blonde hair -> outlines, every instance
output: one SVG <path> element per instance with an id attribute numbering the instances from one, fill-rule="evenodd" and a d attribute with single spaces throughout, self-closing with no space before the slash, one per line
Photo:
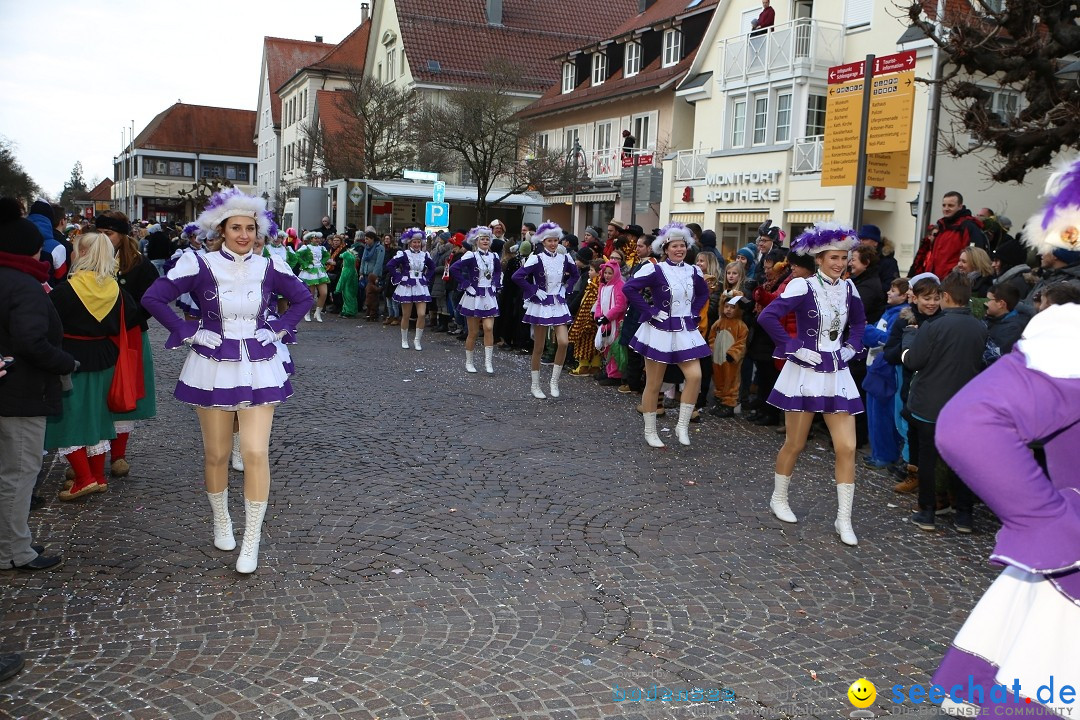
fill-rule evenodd
<path id="1" fill-rule="evenodd" d="M 722 285 L 722 289 L 726 291 L 735 291 L 742 292 L 746 277 L 746 272 L 743 263 L 736 260 L 728 263 L 724 269 L 724 275 Z M 727 272 L 735 269 L 738 272 L 739 278 L 734 286 L 729 286 L 727 280 Z"/>
<path id="2" fill-rule="evenodd" d="M 715 278 L 719 275 L 720 267 L 719 263 L 715 255 L 711 252 L 703 251 L 698 254 L 698 258 L 704 258 L 706 266 L 704 273 L 705 275 L 709 275 Z"/>
<path id="3" fill-rule="evenodd" d="M 117 262 L 111 240 L 103 232 L 86 232 L 73 239 L 74 254 L 75 258 L 71 268 L 72 274 L 82 271 L 88 271 L 94 273 L 99 283 L 103 283 L 107 279 L 114 278 L 117 270 Z"/>
<path id="4" fill-rule="evenodd" d="M 970 246 L 963 250 L 961 254 L 966 254 L 969 262 L 979 274 L 985 277 L 991 277 L 994 275 L 990 258 L 986 251 L 981 248 Z"/>

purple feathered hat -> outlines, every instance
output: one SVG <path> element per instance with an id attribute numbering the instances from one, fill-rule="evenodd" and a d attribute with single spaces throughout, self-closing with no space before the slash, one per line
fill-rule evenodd
<path id="1" fill-rule="evenodd" d="M 186 237 L 196 237 L 200 230 L 200 224 L 193 222 L 185 225 L 182 230 L 182 235 Z"/>
<path id="2" fill-rule="evenodd" d="M 692 232 L 684 224 L 677 222 L 672 222 L 662 228 L 655 239 L 652 244 L 652 252 L 658 256 L 662 256 L 664 250 L 669 243 L 675 240 L 681 240 L 685 242 L 688 249 L 694 245 L 694 237 Z"/>
<path id="3" fill-rule="evenodd" d="M 820 222 L 808 228 L 791 243 L 791 250 L 800 255 L 815 255 L 830 250 L 850 251 L 860 244 L 856 232 L 851 228 L 833 222 Z"/>
<path id="4" fill-rule="evenodd" d="M 212 195 L 196 222 L 211 237 L 215 236 L 220 225 L 230 218 L 240 216 L 253 218 L 256 222 L 258 235 L 265 238 L 268 234 L 271 219 L 267 212 L 265 200 L 260 197 L 248 195 L 236 188 L 227 188 Z"/>
<path id="5" fill-rule="evenodd" d="M 1067 252 L 1080 252 L 1080 159 L 1072 162 L 1060 164 L 1047 180 L 1044 196 L 1048 202 L 1043 210 L 1030 218 L 1024 227 L 1024 241 L 1031 247 L 1043 253 L 1063 250 Z"/>
<path id="6" fill-rule="evenodd" d="M 556 222 L 548 221 L 543 223 L 538 227 L 536 232 L 532 239 L 537 242 L 544 240 L 547 237 L 554 237 L 561 240 L 564 234 L 562 229 Z"/>
<path id="7" fill-rule="evenodd" d="M 475 241 L 481 236 L 485 236 L 489 238 L 493 238 L 493 233 L 490 227 L 481 225 L 473 228 L 468 231 L 466 235 L 465 242 L 468 242 L 471 246 L 475 247 Z"/>
<path id="8" fill-rule="evenodd" d="M 410 241 L 415 238 L 419 238 L 422 242 L 425 237 L 423 232 L 420 228 L 414 227 L 403 231 L 400 238 L 400 245 L 407 246 Z"/>

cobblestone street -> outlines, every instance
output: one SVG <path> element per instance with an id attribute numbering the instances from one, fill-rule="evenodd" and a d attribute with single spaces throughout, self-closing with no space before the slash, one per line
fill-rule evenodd
<path id="1" fill-rule="evenodd" d="M 974 536 L 960 536 L 946 521 L 936 533 L 922 533 L 904 521 L 912 500 L 892 493 L 893 478 L 859 468 L 854 518 L 859 547 L 842 546 L 832 528 L 836 505 L 828 446 L 813 439 L 796 472 L 791 503 L 801 522 L 793 527 L 773 519 L 767 505 L 779 436 L 771 429 L 708 416 L 691 427 L 692 447 L 676 444 L 671 414 L 661 420 L 667 450 L 648 449 L 633 396 L 564 375 L 561 398 L 538 401 L 529 396 L 528 356 L 497 350 L 494 376 L 465 374 L 462 342 L 444 334 L 426 333 L 423 352 L 401 350 L 397 328 L 328 316 L 326 323 L 304 323 L 295 347 L 295 396 L 277 412 L 271 447 L 272 486 L 257 573 L 245 577 L 234 572 L 235 554 L 214 550 L 196 413 L 170 396 L 185 353 L 161 350 L 165 333 L 153 325 L 160 416 L 137 427 L 130 446 L 131 476 L 110 482 L 110 491 L 66 504 L 56 499 L 65 464 L 53 461 L 44 491 L 49 503 L 30 517 L 36 539 L 67 559 L 60 570 L 34 574 L 0 573 L 1 651 L 26 654 L 26 670 L 0 686 L 0 716 L 23 718 L 436 718 L 440 720 L 848 717 L 847 686 L 862 676 L 877 686 L 876 714 L 912 713 L 917 706 L 891 704 L 891 686 L 928 682 L 948 643 L 997 570 L 986 562 L 996 524 L 980 506 Z M 618 692 L 654 686 L 730 690 L 719 700 L 617 701 Z M 233 522 L 243 529 L 242 479 L 231 473 Z"/>

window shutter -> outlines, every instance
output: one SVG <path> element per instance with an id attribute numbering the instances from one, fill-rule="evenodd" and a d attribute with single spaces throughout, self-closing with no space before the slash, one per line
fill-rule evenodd
<path id="1" fill-rule="evenodd" d="M 870 26 L 871 22 L 873 10 L 873 0 L 846 0 L 845 19 L 845 25 L 848 30 L 860 27 Z"/>

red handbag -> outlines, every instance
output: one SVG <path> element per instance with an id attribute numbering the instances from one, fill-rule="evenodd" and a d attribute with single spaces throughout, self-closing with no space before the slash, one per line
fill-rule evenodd
<path id="1" fill-rule="evenodd" d="M 123 298 L 121 295 L 120 320 L 120 333 L 112 340 L 119 347 L 119 352 L 107 398 L 107 404 L 110 411 L 118 413 L 126 413 L 135 410 L 137 401 L 139 368 L 139 353 L 141 348 L 131 347 L 128 330 L 126 326 Z"/>

